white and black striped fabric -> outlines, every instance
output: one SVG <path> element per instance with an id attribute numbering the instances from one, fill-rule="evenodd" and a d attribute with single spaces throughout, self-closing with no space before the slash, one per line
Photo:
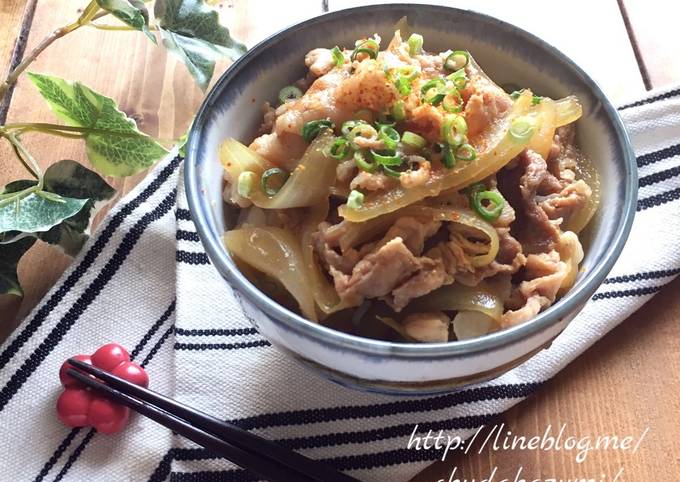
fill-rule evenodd
<path id="1" fill-rule="evenodd" d="M 441 454 L 431 451 L 407 450 L 407 442 L 416 423 L 424 434 L 432 428 L 469 437 L 478 426 L 493 422 L 498 415 L 537 390 L 548 379 L 653 296 L 680 272 L 680 243 L 676 242 L 680 219 L 680 88 L 656 93 L 620 108 L 637 153 L 640 178 L 638 212 L 631 235 L 618 264 L 580 315 L 550 347 L 516 369 L 495 380 L 451 394 L 418 398 L 396 398 L 356 392 L 325 381 L 281 354 L 255 331 L 242 313 L 235 294 L 211 266 L 190 219 L 181 181 L 181 159 L 172 154 L 108 214 L 100 228 L 60 281 L 0 349 L 0 480 L 25 481 L 251 481 L 257 478 L 137 415 L 122 434 L 111 436 L 96 434 L 93 430 L 64 428 L 56 419 L 55 402 L 60 390 L 57 373 L 61 362 L 76 353 L 89 353 L 111 340 L 123 343 L 150 373 L 152 388 L 318 459 L 322 459 L 364 481 L 407 480 Z"/>

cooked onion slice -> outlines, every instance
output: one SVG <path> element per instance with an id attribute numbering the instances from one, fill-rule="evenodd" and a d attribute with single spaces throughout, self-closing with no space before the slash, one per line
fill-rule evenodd
<path id="1" fill-rule="evenodd" d="M 560 127 L 574 122 L 582 116 L 582 107 L 577 97 L 573 95 L 555 101 L 556 115 L 556 127 Z"/>
<path id="2" fill-rule="evenodd" d="M 323 273 L 321 267 L 315 258 L 314 249 L 313 234 L 318 230 L 318 226 L 326 217 L 329 209 L 328 198 L 325 201 L 309 209 L 306 222 L 303 227 L 301 240 L 302 246 L 302 254 L 307 276 L 306 280 L 310 283 L 309 288 L 315 301 L 317 306 L 324 315 L 328 315 L 351 306 L 350 304 L 341 301 L 334 287 Z"/>
<path id="3" fill-rule="evenodd" d="M 535 116 L 535 124 L 537 128 L 528 146 L 528 147 L 541 155 L 546 160 L 553 143 L 556 127 L 556 102 L 547 97 L 542 99 L 541 103 L 535 106 L 531 115 Z"/>
<path id="4" fill-rule="evenodd" d="M 297 301 L 304 316 L 311 320 L 317 320 L 314 300 L 310 285 L 299 240 L 290 232 L 281 228 L 269 227 L 248 227 L 229 231 L 224 236 L 225 245 L 232 255 L 259 271 L 279 281 Z"/>
<path id="5" fill-rule="evenodd" d="M 484 313 L 479 311 L 459 311 L 453 319 L 453 327 L 457 340 L 464 340 L 483 336 L 497 329 L 499 324 L 495 320 Z"/>
<path id="6" fill-rule="evenodd" d="M 597 210 L 600 200 L 601 194 L 601 190 L 599 174 L 589 158 L 579 154 L 577 158 L 577 163 L 576 167 L 577 179 L 582 179 L 591 189 L 591 194 L 586 205 L 566 220 L 562 227 L 563 231 L 572 231 L 578 234 L 587 226 Z"/>
<path id="7" fill-rule="evenodd" d="M 334 184 L 336 175 L 337 161 L 327 154 L 329 145 L 336 139 L 329 129 L 324 129 L 309 146 L 299 163 L 279 190 L 271 196 L 259 189 L 254 189 L 248 198 L 252 203 L 261 208 L 270 209 L 280 209 L 313 206 L 323 201 L 329 195 L 329 186 Z M 251 171 L 259 178 L 267 171 L 273 168 L 270 162 L 244 145 L 233 139 L 229 139 L 222 144 L 220 151 L 220 158 L 227 175 L 227 181 L 233 184 L 237 182 L 241 173 L 245 171 Z"/>
<path id="8" fill-rule="evenodd" d="M 501 298 L 489 284 L 481 283 L 474 287 L 470 287 L 457 283 L 444 286 L 422 297 L 412 301 L 409 307 L 416 311 L 431 311 L 435 310 L 454 311 L 477 311 L 483 313 L 494 320 L 500 320 L 503 313 L 503 303 Z"/>

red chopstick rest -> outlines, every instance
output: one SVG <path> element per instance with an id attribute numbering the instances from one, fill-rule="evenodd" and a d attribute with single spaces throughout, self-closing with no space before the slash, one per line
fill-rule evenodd
<path id="1" fill-rule="evenodd" d="M 70 427 L 79 427 L 90 426 L 102 433 L 112 434 L 121 431 L 127 423 L 129 416 L 129 409 L 97 394 L 66 373 L 72 367 L 66 360 L 60 368 L 59 377 L 64 389 L 57 401 L 57 410 L 58 418 L 66 425 Z M 109 343 L 101 347 L 92 355 L 78 355 L 73 358 L 98 367 L 130 382 L 144 387 L 148 387 L 149 378 L 145 370 L 139 365 L 131 361 L 129 354 L 122 346 L 116 343 Z"/>

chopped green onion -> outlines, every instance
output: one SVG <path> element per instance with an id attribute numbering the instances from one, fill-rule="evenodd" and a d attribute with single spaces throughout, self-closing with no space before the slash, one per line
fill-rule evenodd
<path id="1" fill-rule="evenodd" d="M 306 142 L 311 142 L 319 133 L 322 129 L 327 128 L 333 129 L 335 124 L 329 119 L 322 119 L 318 120 L 310 121 L 304 124 L 302 131 L 302 136 Z"/>
<path id="2" fill-rule="evenodd" d="M 468 127 L 466 121 L 464 117 L 459 115 L 456 115 L 454 119 L 454 123 L 453 124 L 457 132 L 463 135 L 467 135 L 468 129 Z"/>
<path id="3" fill-rule="evenodd" d="M 446 94 L 443 91 L 446 85 L 444 79 L 440 78 L 435 78 L 425 83 L 421 88 L 422 100 L 427 103 L 434 105 L 441 103 Z"/>
<path id="4" fill-rule="evenodd" d="M 445 116 L 441 129 L 441 134 L 444 139 L 449 145 L 456 146 L 462 145 L 468 130 L 466 121 L 462 116 L 454 114 L 449 114 Z"/>
<path id="5" fill-rule="evenodd" d="M 396 88 L 400 95 L 405 96 L 409 95 L 412 89 L 411 82 L 408 78 L 399 76 L 396 80 L 394 84 Z"/>
<path id="6" fill-rule="evenodd" d="M 440 92 L 431 92 L 436 89 L 431 89 L 431 90 L 430 94 L 426 94 L 425 98 L 424 96 L 424 101 L 435 106 L 439 105 L 441 103 L 445 96 L 445 94 Z"/>
<path id="7" fill-rule="evenodd" d="M 451 146 L 447 144 L 441 145 L 442 155 L 442 163 L 445 167 L 449 168 L 453 168 L 456 164 L 456 160 Z"/>
<path id="8" fill-rule="evenodd" d="M 425 83 L 421 88 L 421 94 L 424 94 L 423 95 L 429 90 L 436 87 L 436 88 L 441 89 L 445 87 L 445 83 L 444 79 L 440 78 L 434 78 Z"/>
<path id="9" fill-rule="evenodd" d="M 407 166 L 403 164 L 392 166 L 386 165 L 382 165 L 382 168 L 385 174 L 391 177 L 400 178 L 402 173 L 412 171 L 416 168 L 419 168 L 419 162 L 412 162 Z"/>
<path id="10" fill-rule="evenodd" d="M 457 89 L 453 89 L 445 95 L 442 101 L 442 106 L 445 111 L 451 113 L 457 113 L 462 111 L 463 105 L 463 100 L 461 95 Z"/>
<path id="11" fill-rule="evenodd" d="M 362 53 L 367 54 L 371 59 L 375 59 L 377 57 L 377 53 L 374 50 L 366 48 L 358 48 L 353 51 L 353 52 L 350 58 L 351 58 L 352 61 L 355 61 L 358 55 Z"/>
<path id="12" fill-rule="evenodd" d="M 399 171 L 391 168 L 389 166 L 383 165 L 382 167 L 385 174 L 391 177 L 398 178 L 400 177 L 403 171 Z"/>
<path id="13" fill-rule="evenodd" d="M 422 48 L 424 39 L 422 35 L 416 33 L 412 33 L 407 41 L 409 49 L 409 55 L 411 56 L 418 55 L 422 53 Z"/>
<path id="14" fill-rule="evenodd" d="M 392 110 L 392 114 L 393 118 L 397 121 L 401 121 L 405 119 L 406 117 L 405 104 L 403 100 L 399 100 L 393 105 Z"/>
<path id="15" fill-rule="evenodd" d="M 461 90 L 465 88 L 468 80 L 464 69 L 459 69 L 454 72 L 446 77 L 447 79 L 451 81 L 456 89 Z"/>
<path id="16" fill-rule="evenodd" d="M 395 150 L 400 139 L 400 135 L 392 126 L 386 125 L 381 125 L 379 129 L 378 138 L 383 141 L 386 150 L 394 151 Z"/>
<path id="17" fill-rule="evenodd" d="M 541 103 L 543 98 L 542 96 L 533 95 L 532 98 L 532 105 L 537 105 Z"/>
<path id="18" fill-rule="evenodd" d="M 418 149 L 423 148 L 426 144 L 426 140 L 421 136 L 417 134 L 410 131 L 404 131 L 401 141 L 405 144 Z"/>
<path id="19" fill-rule="evenodd" d="M 465 67 L 469 62 L 470 56 L 468 52 L 464 51 L 454 51 L 445 59 L 444 67 L 450 72 L 456 71 L 461 69 Z"/>
<path id="20" fill-rule="evenodd" d="M 355 61 L 358 55 L 362 53 L 366 54 L 372 59 L 376 59 L 379 49 L 379 45 L 374 39 L 368 39 L 363 41 L 356 41 L 356 47 L 350 57 L 351 61 Z"/>
<path id="21" fill-rule="evenodd" d="M 516 90 L 509 94 L 512 100 L 517 100 L 520 96 L 524 90 L 525 89 L 519 89 L 521 90 Z"/>
<path id="22" fill-rule="evenodd" d="M 471 161 L 477 159 L 477 153 L 474 147 L 468 143 L 464 143 L 464 144 L 457 148 L 455 154 L 455 158 L 458 160 Z"/>
<path id="23" fill-rule="evenodd" d="M 420 70 L 414 66 L 410 65 L 401 67 L 388 73 L 388 78 L 394 78 L 394 84 L 401 96 L 409 95 L 412 89 L 411 82 L 420 75 Z"/>
<path id="24" fill-rule="evenodd" d="M 375 40 L 371 38 L 367 38 L 369 39 L 364 39 L 355 41 L 355 47 L 365 47 L 370 48 L 376 51 L 380 50 L 379 49 L 379 43 Z"/>
<path id="25" fill-rule="evenodd" d="M 359 136 L 363 137 L 369 140 L 378 139 L 378 134 L 375 128 L 370 125 L 366 123 L 359 123 L 354 127 L 353 127 L 347 136 L 347 140 L 349 141 L 352 148 L 357 149 L 360 147 L 354 142 L 355 138 Z"/>
<path id="26" fill-rule="evenodd" d="M 351 209 L 357 209 L 362 207 L 364 200 L 364 194 L 356 190 L 352 190 L 349 194 L 347 201 L 347 206 Z"/>
<path id="27" fill-rule="evenodd" d="M 268 197 L 272 197 L 278 193 L 278 192 L 285 183 L 289 176 L 289 173 L 279 168 L 271 168 L 263 172 L 261 179 L 261 187 L 264 192 Z M 279 184 L 275 186 L 270 186 L 270 178 L 275 177 L 281 178 Z"/>
<path id="28" fill-rule="evenodd" d="M 499 192 L 495 191 L 479 191 L 472 194 L 471 202 L 473 208 L 485 221 L 495 221 L 501 214 L 505 204 L 505 200 Z"/>
<path id="29" fill-rule="evenodd" d="M 377 152 L 373 150 L 370 150 L 372 159 L 378 164 L 384 166 L 398 166 L 402 164 L 402 159 L 400 155 L 394 154 L 384 154 Z"/>
<path id="30" fill-rule="evenodd" d="M 342 160 L 346 158 L 350 151 L 350 146 L 348 142 L 345 138 L 337 138 L 333 143 L 324 150 L 325 154 L 337 160 Z"/>
<path id="31" fill-rule="evenodd" d="M 257 174 L 251 171 L 242 171 L 239 175 L 237 183 L 237 190 L 239 195 L 244 198 L 249 198 L 253 191 L 254 186 L 257 180 Z"/>
<path id="32" fill-rule="evenodd" d="M 526 116 L 522 116 L 514 119 L 511 124 L 508 134 L 514 140 L 518 142 L 524 142 L 528 140 L 533 135 L 535 126 L 533 120 Z"/>
<path id="33" fill-rule="evenodd" d="M 363 124 L 367 124 L 366 121 L 362 120 L 350 120 L 343 123 L 341 128 L 341 132 L 344 136 L 348 136 L 351 130 L 358 125 Z"/>
<path id="34" fill-rule="evenodd" d="M 362 170 L 367 172 L 372 173 L 376 171 L 378 167 L 376 163 L 367 160 L 364 151 L 355 151 L 354 156 L 354 161 L 358 168 Z"/>
<path id="35" fill-rule="evenodd" d="M 413 80 L 420 75 L 420 70 L 416 66 L 412 65 L 408 65 L 408 66 L 399 67 L 397 71 L 399 76 L 407 78 L 409 80 Z"/>
<path id="36" fill-rule="evenodd" d="M 345 62 L 345 58 L 342 52 L 338 46 L 336 46 L 332 49 L 331 50 L 332 56 L 337 67 L 341 67 L 344 63 Z"/>
<path id="37" fill-rule="evenodd" d="M 299 88 L 293 85 L 288 85 L 280 90 L 278 97 L 279 101 L 283 104 L 289 101 L 297 99 L 301 97 L 303 93 Z"/>

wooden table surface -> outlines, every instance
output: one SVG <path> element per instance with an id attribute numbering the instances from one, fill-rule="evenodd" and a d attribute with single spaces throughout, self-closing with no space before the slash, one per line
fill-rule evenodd
<path id="1" fill-rule="evenodd" d="M 611 477 L 624 467 L 623 481 L 680 480 L 680 458 L 675 451 L 678 447 L 680 396 L 680 278 L 663 289 L 651 302 L 605 337 L 540 390 L 538 394 L 506 413 L 507 426 L 517 434 L 529 436 L 543 433 L 548 426 L 568 425 L 568 431 L 576 435 L 634 435 L 650 429 L 638 452 L 602 451 L 592 454 L 581 465 L 567 452 L 484 451 L 431 466 L 413 480 L 421 482 L 447 481 L 454 465 L 458 466 L 457 477 L 484 479 L 497 466 L 496 480 L 514 476 L 521 465 L 528 480 L 538 477 Z M 680 16 L 680 2 L 629 0 L 573 0 L 568 7 L 537 0 L 500 0 L 466 1 L 438 2 L 471 8 L 502 18 L 541 36 L 570 56 L 595 78 L 614 102 L 623 102 L 649 89 L 680 81 L 680 58 L 677 53 L 680 37 L 677 21 Z M 202 97 L 183 67 L 136 32 L 107 32 L 84 28 L 55 43 L 30 68 L 85 83 L 118 100 L 122 110 L 136 119 L 142 131 L 168 140 L 184 132 Z M 0 71 L 3 75 L 21 43 L 31 50 L 48 32 L 73 20 L 86 0 L 0 0 Z M 234 0 L 214 2 L 234 35 L 250 46 L 278 29 L 322 12 L 363 4 L 360 0 L 316 0 L 284 2 Z M 61 275 L 71 260 L 38 242 L 20 264 L 19 275 L 26 292 L 26 298 L 0 297 L 0 341 L 7 336 Z M 23 79 L 13 94 L 7 121 L 51 122 L 55 120 L 33 88 Z M 59 159 L 86 160 L 82 143 L 58 138 L 44 138 L 37 134 L 28 138 L 28 146 L 44 167 Z M 0 186 L 24 174 L 5 143 L 0 145 Z M 124 194 L 142 178 L 143 174 L 124 180 L 109 180 Z"/>

